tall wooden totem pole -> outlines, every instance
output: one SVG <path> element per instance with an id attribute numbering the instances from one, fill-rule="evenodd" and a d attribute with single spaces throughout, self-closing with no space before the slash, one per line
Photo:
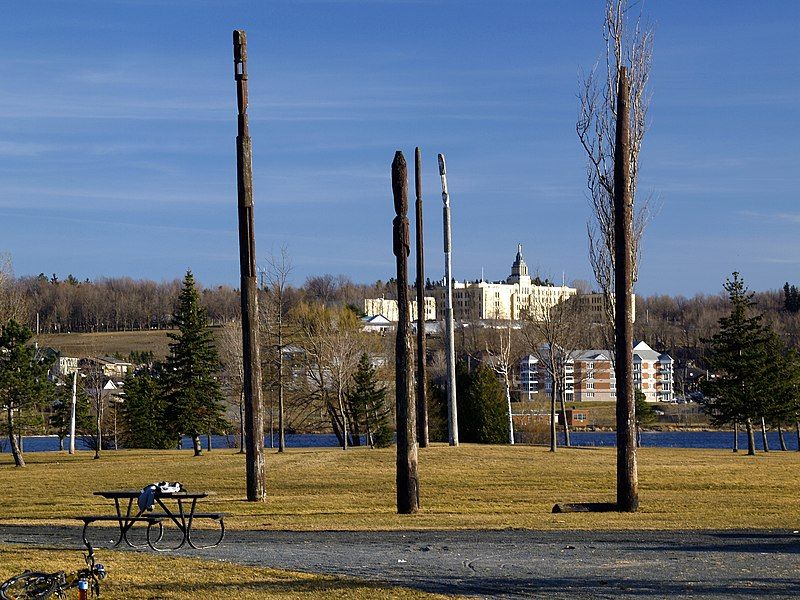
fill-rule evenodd
<path id="1" fill-rule="evenodd" d="M 396 406 L 397 438 L 396 476 L 397 498 L 397 510 L 399 514 L 408 514 L 417 512 L 419 505 L 419 485 L 417 469 L 418 453 L 416 438 L 416 410 L 414 399 L 413 356 L 411 346 L 408 283 L 408 257 L 410 253 L 409 221 L 407 217 L 408 205 L 408 188 L 407 165 L 402 152 L 396 151 L 391 170 L 392 187 L 396 216 L 393 221 L 393 252 L 396 256 L 397 274 L 397 297 L 399 316 L 396 341 Z"/>
<path id="2" fill-rule="evenodd" d="M 238 116 L 238 132 L 236 140 L 239 239 L 241 282 L 241 297 L 245 415 L 247 500 L 252 501 L 263 501 L 266 497 L 264 449 L 264 426 L 261 390 L 261 368 L 258 338 L 258 308 L 256 259 L 253 208 L 252 164 L 252 151 L 247 112 L 248 100 L 247 53 L 246 36 L 244 30 L 234 30 L 233 35 L 235 78 L 237 90 Z"/>

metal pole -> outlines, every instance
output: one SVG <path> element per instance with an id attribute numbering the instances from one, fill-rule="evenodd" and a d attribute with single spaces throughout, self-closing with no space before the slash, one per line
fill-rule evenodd
<path id="1" fill-rule="evenodd" d="M 73 372 L 72 393 L 70 427 L 70 440 L 68 453 L 71 455 L 75 453 L 76 415 L 76 401 L 77 379 L 77 369 Z"/>
<path id="2" fill-rule="evenodd" d="M 261 369 L 258 338 L 258 312 L 257 279 L 253 209 L 252 164 L 252 151 L 247 112 L 248 98 L 247 49 L 245 31 L 235 30 L 233 34 L 235 76 L 237 91 L 238 119 L 238 134 L 236 139 L 239 240 L 241 279 L 241 298 L 245 411 L 247 501 L 262 501 L 266 498 L 264 448 L 264 420 L 261 390 Z"/>
<path id="3" fill-rule="evenodd" d="M 417 512 L 419 504 L 418 456 L 416 434 L 416 407 L 414 401 L 413 368 L 413 354 L 411 347 L 408 288 L 407 261 L 410 250 L 409 222 L 406 214 L 408 209 L 407 166 L 402 152 L 397 151 L 392 164 L 391 172 L 392 186 L 396 216 L 393 221 L 393 252 L 396 256 L 398 309 L 399 314 L 396 338 L 396 422 L 397 447 L 396 466 L 397 508 L 398 514 L 409 514 Z"/>
<path id="4" fill-rule="evenodd" d="M 446 288 L 444 318 L 445 322 L 445 332 L 447 371 L 448 417 L 449 443 L 453 447 L 459 445 L 456 392 L 453 310 L 452 305 L 452 280 L 450 202 L 447 183 L 445 158 L 443 154 L 438 154 L 438 158 L 442 189 L 444 240 L 445 270 L 445 284 Z"/>
<path id="5" fill-rule="evenodd" d="M 417 367 L 416 397 L 417 423 L 417 436 L 419 447 L 424 448 L 428 446 L 429 439 L 427 409 L 426 383 L 427 385 L 426 364 L 425 306 L 424 290 L 425 286 L 424 265 L 423 220 L 421 152 L 418 146 L 415 150 L 416 234 L 416 259 L 417 277 L 416 281 L 417 293 Z"/>

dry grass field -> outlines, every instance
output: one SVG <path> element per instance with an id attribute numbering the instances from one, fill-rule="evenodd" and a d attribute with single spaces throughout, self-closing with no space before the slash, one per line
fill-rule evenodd
<path id="1" fill-rule="evenodd" d="M 36 340 L 40 346 L 54 348 L 61 351 L 66 356 L 80 357 L 112 355 L 117 352 L 124 357 L 128 356 L 131 351 L 152 351 L 157 359 L 162 359 L 167 356 L 169 339 L 165 330 L 142 330 L 144 331 L 83 333 L 43 334 L 36 336 Z"/>
<path id="2" fill-rule="evenodd" d="M 117 552 L 103 550 L 98 552 L 98 560 L 108 568 L 109 575 L 102 585 L 101 597 L 110 600 L 129 600 L 135 598 L 166 600 L 201 598 L 205 600 L 227 600 L 234 597 L 238 600 L 303 599 L 341 599 L 366 600 L 374 598 L 432 600 L 443 596 L 349 579 L 241 566 L 225 563 L 143 553 Z M 58 549 L 24 549 L 0 545 L 0 581 L 29 568 L 49 572 L 60 570 L 72 571 L 85 566 L 81 552 Z M 77 597 L 75 590 L 67 597 Z"/>
<path id="3" fill-rule="evenodd" d="M 226 522 L 230 528 L 342 530 L 508 528 L 561 529 L 800 528 L 800 452 L 775 452 L 749 457 L 723 450 L 644 448 L 639 451 L 641 509 L 638 513 L 551 514 L 552 505 L 558 502 L 610 501 L 614 500 L 614 449 L 561 449 L 553 455 L 543 447 L 463 445 L 457 448 L 438 445 L 420 451 L 421 507 L 419 514 L 400 516 L 395 513 L 395 449 L 296 449 L 280 454 L 267 450 L 268 502 L 250 503 L 244 501 L 244 457 L 229 450 L 216 450 L 195 459 L 189 451 L 106 451 L 98 462 L 90 454 L 34 453 L 26 455 L 28 467 L 15 469 L 8 454 L 0 454 L 0 513 L 3 522 L 26 523 L 62 522 L 75 524 L 70 516 L 110 512 L 110 503 L 91 495 L 94 490 L 138 488 L 156 480 L 180 481 L 190 489 L 217 492 L 205 504 L 211 510 L 231 513 Z"/>

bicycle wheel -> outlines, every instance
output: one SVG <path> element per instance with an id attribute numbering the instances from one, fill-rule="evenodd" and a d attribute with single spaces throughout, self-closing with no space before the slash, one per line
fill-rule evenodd
<path id="1" fill-rule="evenodd" d="M 36 572 L 26 571 L 5 581 L 0 586 L 0 599 L 5 600 L 44 600 L 50 597 L 56 590 L 58 586 L 58 579 L 57 574 L 50 574 L 42 572 Z"/>

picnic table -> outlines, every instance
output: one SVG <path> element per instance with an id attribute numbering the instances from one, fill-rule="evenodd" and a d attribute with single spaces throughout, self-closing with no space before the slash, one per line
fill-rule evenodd
<path id="1" fill-rule="evenodd" d="M 141 490 L 111 490 L 93 492 L 97 495 L 114 501 L 116 515 L 88 515 L 76 517 L 84 522 L 82 535 L 85 545 L 90 546 L 87 536 L 89 526 L 96 522 L 116 522 L 119 528 L 119 537 L 114 545 L 118 546 L 123 542 L 130 547 L 135 548 L 149 547 L 160 552 L 177 550 L 188 544 L 191 548 L 198 549 L 218 546 L 225 536 L 224 518 L 227 514 L 218 512 L 197 512 L 198 501 L 210 496 L 210 492 L 192 492 L 184 490 L 173 492 L 154 491 L 154 506 L 161 510 L 153 512 L 139 507 L 137 502 L 142 492 Z M 208 519 L 218 522 L 219 534 L 214 543 L 198 546 L 192 538 L 193 524 L 198 519 Z M 180 533 L 180 540 L 177 545 L 167 546 L 162 544 L 165 523 L 174 525 Z M 135 544 L 129 539 L 128 535 L 135 523 L 146 523 L 146 544 Z"/>

